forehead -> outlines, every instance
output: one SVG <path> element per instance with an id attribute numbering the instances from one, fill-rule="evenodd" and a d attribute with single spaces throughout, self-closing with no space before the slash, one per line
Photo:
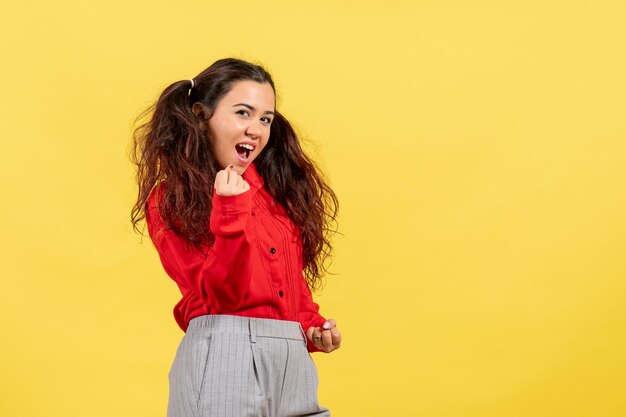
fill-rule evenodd
<path id="1" fill-rule="evenodd" d="M 222 98 L 222 104 L 230 106 L 240 103 L 245 103 L 263 111 L 268 110 L 274 110 L 275 104 L 275 96 L 272 88 L 269 83 L 259 83 L 255 81 L 245 80 L 236 82 L 232 85 L 231 90 Z"/>

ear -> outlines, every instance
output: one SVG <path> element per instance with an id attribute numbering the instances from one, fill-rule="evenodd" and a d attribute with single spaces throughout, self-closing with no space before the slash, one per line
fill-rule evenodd
<path id="1" fill-rule="evenodd" d="M 206 106 L 199 102 L 195 102 L 192 106 L 192 112 L 195 114 L 202 129 L 205 130 L 207 129 L 207 115 L 209 114 L 208 109 Z"/>

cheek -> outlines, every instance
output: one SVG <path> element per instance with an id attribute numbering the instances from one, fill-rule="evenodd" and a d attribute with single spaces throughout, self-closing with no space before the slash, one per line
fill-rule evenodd
<path id="1" fill-rule="evenodd" d="M 214 125 L 210 132 L 209 139 L 211 144 L 214 148 L 218 148 L 223 147 L 227 145 L 232 134 L 226 127 L 227 126 Z"/>
<path id="2" fill-rule="evenodd" d="M 217 115 L 210 125 L 210 131 L 215 141 L 220 142 L 229 140 L 238 130 L 238 124 L 236 120 L 220 117 Z"/>
<path id="3" fill-rule="evenodd" d="M 267 142 L 266 142 L 259 151 L 259 153 L 263 153 L 266 148 L 267 150 L 268 144 Z"/>

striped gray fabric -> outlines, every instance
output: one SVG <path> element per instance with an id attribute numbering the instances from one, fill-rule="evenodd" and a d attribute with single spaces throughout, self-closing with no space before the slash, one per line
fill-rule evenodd
<path id="1" fill-rule="evenodd" d="M 306 347 L 306 337 L 299 322 L 228 315 L 206 315 L 193 318 L 178 348 L 168 376 L 169 384 L 168 417 L 231 417 L 257 416 L 270 417 L 305 416 L 330 416 L 330 410 L 319 405 L 317 400 L 318 376 L 316 365 Z"/>

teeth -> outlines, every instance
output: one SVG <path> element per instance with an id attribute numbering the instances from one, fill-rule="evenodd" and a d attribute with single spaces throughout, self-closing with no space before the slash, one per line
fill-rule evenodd
<path id="1" fill-rule="evenodd" d="M 251 151 L 255 149 L 254 148 L 252 145 L 246 144 L 239 144 L 238 146 L 242 147 Z"/>

